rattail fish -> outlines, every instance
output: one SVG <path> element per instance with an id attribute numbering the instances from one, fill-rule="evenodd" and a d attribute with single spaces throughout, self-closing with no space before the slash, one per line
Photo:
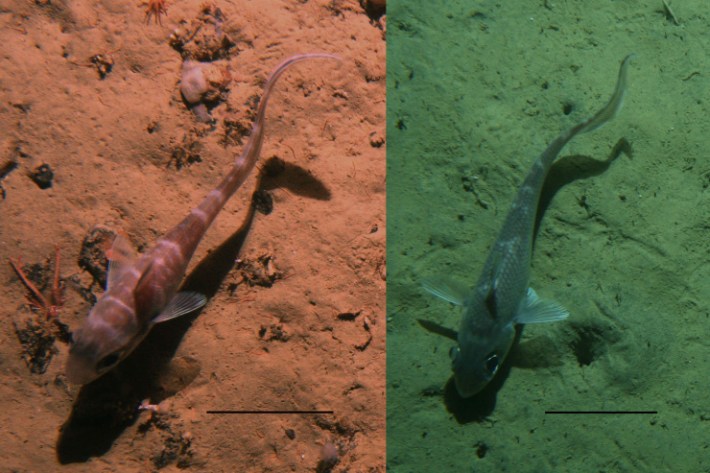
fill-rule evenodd
<path id="1" fill-rule="evenodd" d="M 192 292 L 177 292 L 186 272 L 188 264 L 205 233 L 224 205 L 243 183 L 257 162 L 263 141 L 265 114 L 268 101 L 278 79 L 288 67 L 303 60 L 319 58 L 338 59 L 337 55 L 317 54 L 294 55 L 280 64 L 271 74 L 266 82 L 249 139 L 230 171 L 213 191 L 176 226 L 159 239 L 153 247 L 142 255 L 136 255 L 127 237 L 119 234 L 112 243 L 106 290 L 90 311 L 82 326 L 74 332 L 65 372 L 71 383 L 86 384 L 108 372 L 127 356 L 145 337 L 154 325 L 195 311 L 207 303 L 204 295 Z"/>
<path id="2" fill-rule="evenodd" d="M 519 189 L 499 234 L 487 258 L 481 275 L 473 291 L 457 282 L 438 279 L 424 280 L 423 285 L 426 290 L 439 297 L 462 307 L 464 312 L 457 336 L 458 345 L 451 348 L 450 355 L 455 384 L 458 392 L 464 398 L 471 397 L 481 391 L 493 378 L 505 359 L 515 339 L 515 325 L 560 321 L 568 318 L 569 312 L 556 302 L 539 298 L 529 284 L 534 228 L 541 191 L 547 175 L 555 159 L 566 144 L 578 134 L 593 131 L 613 119 L 621 107 L 626 89 L 628 64 L 634 55 L 629 55 L 622 61 L 615 89 L 608 103 L 592 117 L 559 135 L 536 160 Z"/>

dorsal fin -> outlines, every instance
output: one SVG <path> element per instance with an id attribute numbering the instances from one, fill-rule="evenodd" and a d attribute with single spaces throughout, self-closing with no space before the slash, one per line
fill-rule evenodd
<path id="1" fill-rule="evenodd" d="M 498 318 L 498 312 L 497 295 L 503 259 L 502 254 L 500 250 L 494 249 L 490 256 L 493 259 L 487 263 L 488 268 L 488 274 L 485 289 L 486 287 L 486 293 L 484 298 L 484 302 L 488 310 L 488 313 L 494 318 Z"/>
<path id="2" fill-rule="evenodd" d="M 147 317 L 152 318 L 165 302 L 158 299 L 163 295 L 163 290 L 154 284 L 155 278 L 153 274 L 155 266 L 151 260 L 137 282 L 134 291 L 134 296 L 137 314 L 139 314 L 143 317 Z"/>
<path id="3" fill-rule="evenodd" d="M 498 314 L 498 310 L 496 296 L 496 288 L 495 286 L 496 282 L 495 278 L 489 286 L 488 285 L 488 290 L 484 299 L 485 304 L 488 310 L 488 312 L 493 318 L 497 318 Z"/>
<path id="4" fill-rule="evenodd" d="M 109 261 L 109 265 L 107 277 L 107 290 L 114 286 L 117 281 L 122 277 L 126 270 L 132 266 L 136 259 L 136 254 L 130 241 L 125 233 L 119 232 L 114 239 L 111 247 L 106 254 Z"/>

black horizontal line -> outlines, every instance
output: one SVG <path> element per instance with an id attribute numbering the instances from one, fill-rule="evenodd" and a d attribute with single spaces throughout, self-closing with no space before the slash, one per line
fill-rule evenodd
<path id="1" fill-rule="evenodd" d="M 570 411 L 562 410 L 546 410 L 544 414 L 569 414 L 573 415 L 586 414 L 616 415 L 633 414 L 657 414 L 657 411 L 645 411 L 641 410 L 635 411 L 616 411 L 594 410 L 568 410 Z"/>
<path id="2" fill-rule="evenodd" d="M 330 410 L 208 410 L 206 414 L 334 414 L 334 411 Z"/>

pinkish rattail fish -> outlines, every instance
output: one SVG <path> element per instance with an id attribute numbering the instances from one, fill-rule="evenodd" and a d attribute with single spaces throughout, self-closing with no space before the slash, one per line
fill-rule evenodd
<path id="1" fill-rule="evenodd" d="M 290 57 L 279 65 L 267 80 L 248 142 L 231 170 L 215 189 L 175 227 L 157 241 L 154 247 L 142 255 L 136 255 L 128 239 L 120 235 L 115 238 L 111 249 L 106 291 L 91 310 L 82 327 L 74 332 L 66 370 L 69 381 L 76 384 L 86 384 L 101 376 L 122 361 L 143 339 L 154 325 L 195 311 L 207 303 L 204 295 L 191 292 L 177 292 L 193 254 L 210 225 L 225 204 L 241 185 L 254 167 L 259 156 L 263 139 L 265 113 L 268 101 L 277 80 L 288 67 L 302 60 L 318 58 L 338 59 L 337 56 L 326 54 L 304 54 Z"/>

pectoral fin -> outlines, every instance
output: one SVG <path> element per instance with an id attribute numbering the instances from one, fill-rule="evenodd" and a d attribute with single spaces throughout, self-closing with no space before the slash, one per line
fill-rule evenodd
<path id="1" fill-rule="evenodd" d="M 471 290 L 459 282 L 443 277 L 439 277 L 435 278 L 429 278 L 422 280 L 422 287 L 432 294 L 440 298 L 457 305 L 462 306 L 467 295 Z"/>
<path id="2" fill-rule="evenodd" d="M 202 294 L 191 292 L 178 292 L 171 300 L 162 312 L 151 321 L 155 324 L 167 321 L 190 313 L 205 305 L 207 298 Z"/>
<path id="3" fill-rule="evenodd" d="M 556 302 L 539 298 L 533 289 L 529 288 L 527 292 L 526 299 L 519 312 L 515 317 L 515 323 L 523 324 L 546 323 L 564 320 L 569 316 L 569 312 L 562 306 Z"/>

